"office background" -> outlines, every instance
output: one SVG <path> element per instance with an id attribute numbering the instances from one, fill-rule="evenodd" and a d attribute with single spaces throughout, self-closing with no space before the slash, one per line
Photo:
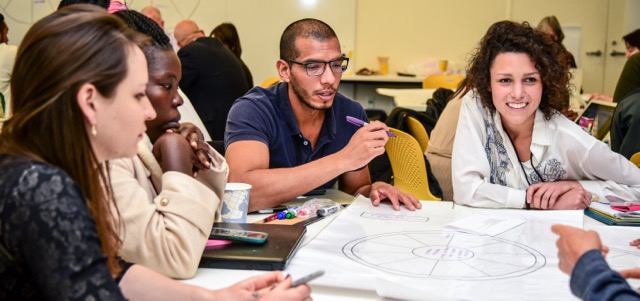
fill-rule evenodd
<path id="1" fill-rule="evenodd" d="M 377 56 L 389 56 L 390 72 L 428 73 L 435 69 L 438 60 L 447 59 L 453 71 L 463 70 L 468 56 L 491 23 L 505 19 L 530 22 L 534 27 L 543 16 L 557 15 L 567 35 L 565 45 L 575 56 L 584 75 L 583 88 L 585 93 L 600 92 L 611 94 L 625 60 L 624 56 L 610 56 L 611 51 L 624 52 L 623 35 L 640 27 L 640 0 L 541 0 L 537 1 L 515 0 L 394 0 L 183 0 L 126 0 L 128 7 L 138 10 L 147 5 L 157 5 L 162 12 L 166 30 L 170 32 L 181 19 L 194 19 L 207 34 L 217 25 L 223 22 L 232 22 L 237 26 L 243 49 L 242 58 L 251 70 L 256 84 L 271 76 L 276 76 L 275 63 L 278 57 L 279 37 L 286 25 L 299 18 L 310 17 L 322 19 L 336 30 L 345 53 L 353 52 L 349 73 L 365 67 L 372 69 L 378 69 Z M 0 8 L 10 28 L 10 44 L 18 44 L 32 23 L 57 8 L 59 0 L 0 0 Z M 586 55 L 600 50 L 601 56 Z"/>

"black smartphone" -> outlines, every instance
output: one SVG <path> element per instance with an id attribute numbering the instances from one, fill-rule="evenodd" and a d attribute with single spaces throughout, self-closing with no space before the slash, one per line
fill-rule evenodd
<path id="1" fill-rule="evenodd" d="M 218 227 L 214 227 L 209 237 L 212 239 L 219 239 L 235 241 L 251 243 L 262 244 L 266 242 L 269 233 L 264 232 L 252 231 L 237 229 L 222 228 Z"/>

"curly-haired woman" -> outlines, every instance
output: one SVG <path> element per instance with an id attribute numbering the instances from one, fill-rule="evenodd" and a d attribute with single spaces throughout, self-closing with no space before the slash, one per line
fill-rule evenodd
<path id="1" fill-rule="evenodd" d="M 566 64 L 566 52 L 546 34 L 530 27 L 528 23 L 501 21 L 492 25 L 480 42 L 476 52 L 472 57 L 467 77 L 461 85 L 463 98 L 452 156 L 454 200 L 458 203 L 478 207 L 556 209 L 582 209 L 588 206 L 593 198 L 604 198 L 608 195 L 615 195 L 624 199 L 638 199 L 640 195 L 640 170 L 623 157 L 614 153 L 604 144 L 582 130 L 570 120 L 558 113 L 565 107 L 569 92 L 570 74 Z"/>

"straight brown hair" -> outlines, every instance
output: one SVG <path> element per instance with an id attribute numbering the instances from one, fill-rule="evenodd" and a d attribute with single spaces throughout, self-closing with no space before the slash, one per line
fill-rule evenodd
<path id="1" fill-rule="evenodd" d="M 95 221 L 103 252 L 108 258 L 107 265 L 113 276 L 121 272 L 116 256 L 122 242 L 118 239 L 117 208 L 112 211 L 112 195 L 107 165 L 96 158 L 87 130 L 88 124 L 78 104 L 77 95 L 81 86 L 87 83 L 93 84 L 101 95 L 107 98 L 114 97 L 116 89 L 126 76 L 129 53 L 144 42 L 143 38 L 129 29 L 117 18 L 108 14 L 105 10 L 93 5 L 71 5 L 46 16 L 31 27 L 19 47 L 11 79 L 12 117 L 5 123 L 0 136 L 0 154 L 21 155 L 49 163 L 66 171 L 79 187 L 84 195 L 89 212 Z"/>

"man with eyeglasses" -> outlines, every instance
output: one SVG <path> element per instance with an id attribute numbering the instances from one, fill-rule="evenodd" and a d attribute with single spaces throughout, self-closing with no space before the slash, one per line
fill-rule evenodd
<path id="1" fill-rule="evenodd" d="M 420 203 L 412 195 L 406 194 L 386 183 L 380 182 L 372 183 L 367 165 L 372 159 L 384 152 L 384 146 L 388 139 L 386 124 L 376 121 L 361 128 L 347 122 L 346 117 L 350 116 L 367 121 L 367 116 L 361 105 L 337 92 L 342 73 L 347 69 L 348 59 L 341 54 L 339 41 L 334 31 L 324 22 L 314 19 L 302 19 L 291 24 L 284 31 L 280 41 L 280 59 L 275 63 L 282 82 L 267 89 L 256 87 L 235 102 L 229 114 L 225 136 L 226 158 L 230 168 L 229 182 L 244 182 L 252 185 L 249 206 L 249 211 L 269 208 L 318 188 L 331 188 L 337 182 L 340 190 L 353 195 L 361 194 L 370 197 L 375 206 L 382 200 L 389 200 L 397 211 L 403 203 L 410 211 L 420 207 Z"/>

